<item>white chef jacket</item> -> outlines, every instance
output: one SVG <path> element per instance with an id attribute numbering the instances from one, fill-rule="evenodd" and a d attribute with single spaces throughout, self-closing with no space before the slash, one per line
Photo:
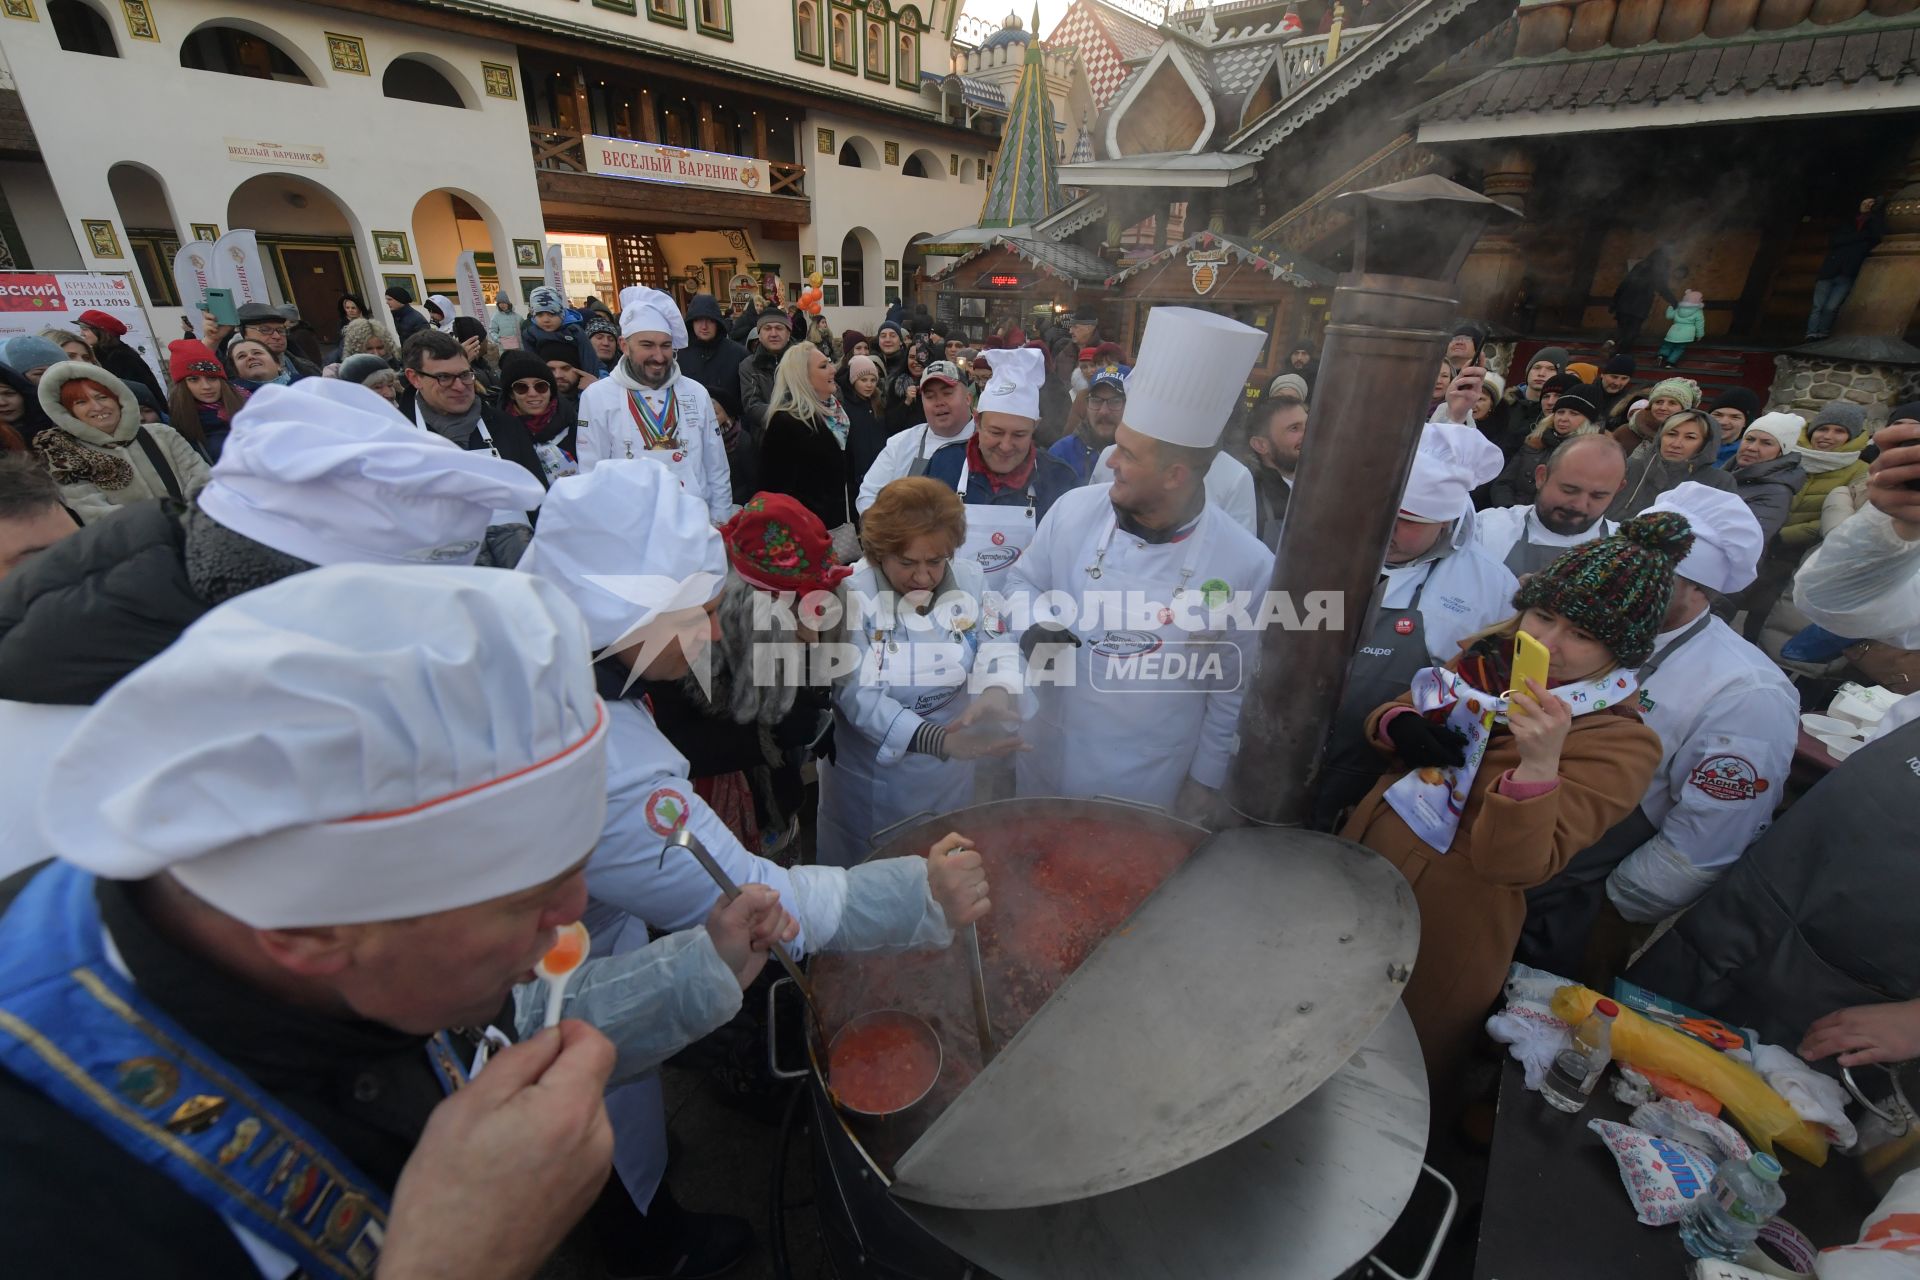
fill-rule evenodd
<path id="1" fill-rule="evenodd" d="M 855 502 L 856 512 L 863 514 L 872 506 L 882 488 L 893 481 L 910 475 L 917 460 L 924 464 L 939 449 L 949 444 L 966 441 L 975 433 L 976 422 L 970 418 L 955 435 L 944 437 L 935 434 L 924 422 L 891 435 L 863 479 Z"/>
<path id="2" fill-rule="evenodd" d="M 1238 652 L 1239 682 L 1230 690 L 1160 681 L 1149 691 L 1097 687 L 1087 672 L 1098 642 L 1142 634 L 1108 627 L 1088 598 L 1096 592 L 1137 592 L 1156 603 L 1167 602 L 1182 579 L 1189 594 L 1216 582 L 1239 595 L 1250 616 L 1256 617 L 1271 578 L 1272 553 L 1209 500 L 1190 535 L 1178 542 L 1148 544 L 1116 529 L 1109 483 L 1077 488 L 1058 499 L 1043 520 L 1027 553 L 1014 566 L 1007 594 L 1014 628 L 1026 626 L 1022 611 L 1048 591 L 1062 592 L 1077 605 L 1071 628 L 1081 641 L 1073 686 L 1030 680 L 1039 708 L 1024 735 L 1033 748 L 1016 758 L 1020 795 L 1115 796 L 1171 808 L 1186 777 L 1215 789 L 1223 785 L 1237 745 L 1237 725 L 1242 699 L 1257 662 L 1258 636 L 1251 628 L 1224 621 L 1210 633 L 1147 633 L 1143 642 L 1193 639 L 1229 645 Z M 1088 570 L 1098 562 L 1102 572 L 1096 580 Z"/>
<path id="3" fill-rule="evenodd" d="M 1825 538 L 1800 566 L 1795 579 L 1794 603 L 1812 622 L 1842 636 L 1858 639 L 1872 639 L 1904 649 L 1920 649 L 1920 540 L 1907 541 L 1894 529 L 1892 518 L 1871 505 L 1856 512 Z"/>
<path id="4" fill-rule="evenodd" d="M 1523 534 L 1535 545 L 1573 547 L 1612 534 L 1618 527 L 1614 521 L 1600 519 L 1583 534 L 1567 535 L 1556 533 L 1539 520 L 1534 504 L 1519 504 L 1511 506 L 1486 509 L 1475 513 L 1473 531 L 1475 543 L 1492 559 L 1504 565 L 1515 544 L 1520 541 Z"/>
<path id="5" fill-rule="evenodd" d="M 36 816 L 38 797 L 61 745 L 70 737 L 90 708 L 86 706 L 35 704 L 0 699 L 0 743 L 8 747 L 8 766 L 0 772 L 0 879 L 54 856 L 39 828 Z"/>
<path id="6" fill-rule="evenodd" d="M 1607 892 L 1626 919 L 1643 922 L 1660 920 L 1696 900 L 1765 830 L 1784 791 L 1798 734 L 1799 694 L 1765 654 L 1716 617 L 1710 617 L 1702 629 L 1665 654 L 1656 671 L 1642 682 L 1639 706 L 1644 722 L 1660 735 L 1664 754 L 1639 808 L 1659 831 L 1627 857 L 1608 878 Z M 1656 637 L 1656 656 L 1698 621 L 1697 617 Z"/>
<path id="7" fill-rule="evenodd" d="M 1516 576 L 1473 542 L 1474 515 L 1470 512 L 1459 518 L 1436 546 L 1443 550 L 1402 566 L 1383 568 L 1386 587 L 1381 600 L 1382 610 L 1403 610 L 1413 606 L 1416 593 L 1429 653 L 1435 664 L 1443 664 L 1459 656 L 1461 640 L 1515 615 L 1513 597 L 1519 586 Z"/>
<path id="8" fill-rule="evenodd" d="M 643 389 L 617 365 L 613 371 L 587 388 L 579 399 L 580 425 L 577 437 L 578 469 L 583 475 L 602 460 L 650 457 L 668 467 L 684 487 L 706 502 L 713 524 L 724 523 L 736 510 L 732 500 L 730 465 L 710 395 L 700 383 L 675 371 L 663 390 Z M 628 402 L 629 393 L 639 391 L 656 411 L 663 408 L 668 393 L 676 397 L 678 449 L 647 449 Z"/>
<path id="9" fill-rule="evenodd" d="M 1223 449 L 1216 453 L 1204 482 L 1208 505 L 1217 507 L 1250 532 L 1257 533 L 1257 509 L 1254 480 L 1251 471 L 1236 458 Z M 1106 464 L 1116 446 L 1109 444 L 1101 452 L 1090 475 L 1090 483 L 1110 482 Z"/>

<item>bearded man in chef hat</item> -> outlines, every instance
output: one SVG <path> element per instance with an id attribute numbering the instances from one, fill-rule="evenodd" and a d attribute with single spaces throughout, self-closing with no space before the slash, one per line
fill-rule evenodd
<path id="1" fill-rule="evenodd" d="M 1206 482 L 1225 425 L 1238 403 L 1267 334 L 1211 311 L 1163 306 L 1151 310 L 1111 457 L 1092 483 L 1057 500 L 1013 571 L 1007 597 L 1017 619 L 1023 606 L 1034 619 L 1022 642 L 1042 672 L 1076 663 L 1073 682 L 1036 678 L 1040 714 L 1028 727 L 1033 750 L 1019 755 L 1017 770 L 1021 795 L 1122 795 L 1200 816 L 1210 809 L 1237 744 L 1236 728 L 1244 684 L 1258 649 L 1251 626 L 1216 613 L 1233 598 L 1255 614 L 1270 580 L 1272 555 L 1247 528 L 1211 501 Z M 1056 592 L 1075 603 L 1071 617 L 1042 617 L 1043 596 Z M 1129 662 L 1147 652 L 1157 656 L 1152 664 Z"/>
<path id="2" fill-rule="evenodd" d="M 671 297 L 660 290 L 634 285 L 620 291 L 620 359 L 608 374 L 581 394 L 578 463 L 583 474 L 604 460 L 650 458 L 664 465 L 707 506 L 710 524 L 724 523 L 733 513 L 731 474 L 719 420 L 709 393 L 697 380 L 681 376 L 675 354 L 689 343 L 685 320 Z"/>
<path id="3" fill-rule="evenodd" d="M 611 1144 L 602 1096 L 608 1078 L 640 1072 L 731 1017 L 783 917 L 770 890 L 707 917 L 708 926 L 579 970 L 564 992 L 571 1021 L 541 1034 L 546 998 L 508 999 L 586 900 L 584 865 L 605 818 L 608 712 L 594 691 L 583 620 L 559 589 L 526 575 L 492 569 L 345 564 L 299 574 L 221 604 L 91 707 L 56 759 L 37 810 L 42 836 L 59 860 L 5 883 L 0 908 L 0 1147 L 33 1177 L 7 1181 L 11 1238 L 75 1275 L 154 1269 L 212 1277 L 440 1270 L 481 1277 L 531 1275 L 605 1186 Z M 108 1231 L 78 1229 L 100 1202 L 120 1206 Z"/>
<path id="4" fill-rule="evenodd" d="M 1614 976 L 1657 922 L 1689 906 L 1726 873 L 1768 826 L 1784 790 L 1798 738 L 1799 694 L 1772 660 L 1710 610 L 1714 599 L 1739 593 L 1754 581 L 1766 538 L 1748 504 L 1734 494 L 1689 481 L 1661 495 L 1649 509 L 1684 515 L 1695 534 L 1692 548 L 1675 570 L 1673 594 L 1650 657 L 1639 669 L 1638 711 L 1662 739 L 1662 760 L 1638 808 L 1597 843 L 1576 856 L 1560 877 L 1528 893 L 1528 921 L 1520 948 L 1525 962 L 1582 979 Z"/>

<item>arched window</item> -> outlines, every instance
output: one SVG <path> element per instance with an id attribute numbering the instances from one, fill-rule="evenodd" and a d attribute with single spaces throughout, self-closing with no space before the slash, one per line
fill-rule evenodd
<path id="1" fill-rule="evenodd" d="M 865 69 L 869 78 L 887 79 L 887 74 L 888 43 L 885 25 L 877 21 L 869 21 L 865 28 Z"/>
<path id="2" fill-rule="evenodd" d="M 918 34 L 904 30 L 898 37 L 898 45 L 896 74 L 899 81 L 907 86 L 917 85 L 919 81 L 920 65 Z"/>
<path id="3" fill-rule="evenodd" d="M 842 305 L 856 307 L 865 305 L 864 292 L 865 266 L 863 244 L 855 233 L 849 232 L 842 241 L 840 272 Z"/>
<path id="4" fill-rule="evenodd" d="M 838 156 L 838 162 L 841 166 L 857 168 L 863 167 L 861 158 L 858 151 L 850 141 L 841 146 Z"/>
<path id="5" fill-rule="evenodd" d="M 855 67 L 855 57 L 853 49 L 853 34 L 850 20 L 845 13 L 834 12 L 831 17 L 832 30 L 831 43 L 831 57 L 834 65 L 850 70 Z"/>
<path id="6" fill-rule="evenodd" d="M 382 91 L 386 97 L 433 105 L 464 109 L 466 105 L 458 90 L 442 72 L 420 59 L 404 57 L 393 60 L 382 76 Z"/>
<path id="7" fill-rule="evenodd" d="M 269 40 L 248 31 L 226 26 L 209 26 L 196 31 L 182 43 L 181 65 L 188 68 L 303 85 L 312 83 L 289 55 Z"/>
<path id="8" fill-rule="evenodd" d="M 821 60 L 820 11 L 814 0 L 797 0 L 794 11 L 796 53 L 802 58 L 817 62 Z"/>
<path id="9" fill-rule="evenodd" d="M 109 57 L 119 57 L 111 28 L 106 20 L 83 0 L 48 0 L 47 12 L 61 48 L 67 51 Z"/>

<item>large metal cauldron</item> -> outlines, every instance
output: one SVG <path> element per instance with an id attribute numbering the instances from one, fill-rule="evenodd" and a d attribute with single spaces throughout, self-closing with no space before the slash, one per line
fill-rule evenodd
<path id="1" fill-rule="evenodd" d="M 815 1162 L 823 1229 L 841 1275 L 1125 1280 L 1130 1275 L 1280 1276 L 1325 1280 L 1345 1274 L 1385 1236 L 1412 1194 L 1427 1136 L 1427 1097 L 1418 1049 L 1397 999 L 1417 949 L 1417 914 L 1406 881 L 1378 856 L 1328 836 L 1263 828 L 1209 834 L 1157 811 L 1119 802 L 1026 798 L 977 806 L 900 831 L 874 857 L 921 851 L 950 829 L 966 833 L 986 858 L 995 908 L 979 933 L 997 1054 L 984 1062 L 975 1026 L 966 948 L 901 956 L 819 955 L 811 972 L 827 1036 L 864 1011 L 898 1007 L 926 1019 L 944 1043 L 942 1076 L 925 1102 L 888 1120 L 867 1120 L 834 1107 L 819 1047 L 809 1045 L 815 1120 L 824 1140 Z"/>

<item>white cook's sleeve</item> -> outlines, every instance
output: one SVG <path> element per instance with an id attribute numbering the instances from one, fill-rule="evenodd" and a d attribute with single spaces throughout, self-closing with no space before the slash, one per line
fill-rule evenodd
<path id="1" fill-rule="evenodd" d="M 1653 837 L 1625 857 L 1607 880 L 1607 893 L 1625 919 L 1643 923 L 1657 922 L 1691 904 L 1764 832 L 1783 793 L 1797 738 L 1797 707 L 1776 692 L 1751 690 L 1715 709 L 1713 726 L 1690 737 L 1667 763 L 1665 784 L 1676 801 Z"/>
<path id="2" fill-rule="evenodd" d="M 907 748 L 923 721 L 922 717 L 891 696 L 877 681 L 872 633 L 862 628 L 849 627 L 845 635 L 859 657 L 857 665 L 836 681 L 831 695 L 834 711 L 847 729 L 876 745 L 876 762 L 883 766 L 896 765 L 907 753 Z"/>
<path id="3" fill-rule="evenodd" d="M 1241 678 L 1231 690 L 1208 692 L 1199 732 L 1199 739 L 1187 774 L 1196 782 L 1217 790 L 1224 786 L 1238 744 L 1237 728 L 1246 685 L 1254 670 L 1258 654 L 1258 634 L 1250 628 L 1229 629 L 1226 637 L 1239 653 Z"/>
<path id="4" fill-rule="evenodd" d="M 717 525 L 724 524 L 737 510 L 732 500 L 731 473 L 724 440 L 711 399 L 703 399 L 704 419 L 702 426 L 702 481 L 711 521 Z"/>
<path id="5" fill-rule="evenodd" d="M 839 952 L 885 952 L 946 947 L 953 939 L 943 911 L 930 893 L 927 861 L 918 855 L 873 860 L 847 870 L 845 905 L 838 930 L 822 948 Z"/>
<path id="6" fill-rule="evenodd" d="M 1902 648 L 1920 648 L 1920 540 L 1907 541 L 1895 530 L 1893 519 L 1875 507 L 1866 507 L 1856 513 L 1822 541 L 1800 566 L 1795 579 L 1793 603 L 1814 623 L 1844 637 L 1876 640 Z"/>
<path id="7" fill-rule="evenodd" d="M 614 456 L 614 443 L 611 437 L 609 415 L 600 411 L 602 397 L 589 394 L 602 383 L 596 383 L 583 392 L 580 399 L 580 426 L 576 436 L 577 464 L 579 473 L 583 475 L 599 462 Z"/>
<path id="8" fill-rule="evenodd" d="M 1250 533 L 1257 533 L 1257 523 L 1255 489 L 1251 472 L 1243 464 L 1232 473 L 1232 479 L 1221 487 L 1220 504 L 1222 511 Z"/>
<path id="9" fill-rule="evenodd" d="M 797 867 L 790 869 L 750 854 L 683 777 L 663 772 L 640 778 L 635 785 L 619 782 L 609 789 L 607 820 L 587 867 L 587 886 L 592 897 L 641 920 L 658 933 L 699 926 L 722 897 L 719 889 L 690 852 L 671 845 L 653 824 L 657 822 L 671 831 L 683 812 L 685 823 L 736 885 L 764 884 L 778 892 L 784 909 L 798 921 L 801 931 L 789 949 L 799 956 L 838 931 L 846 892 L 842 873 L 836 868 Z"/>
<path id="10" fill-rule="evenodd" d="M 637 949 L 586 961 L 568 983 L 563 996 L 562 1017 L 582 1020 L 605 1034 L 617 1050 L 617 1059 L 610 1085 L 643 1074 L 730 1020 L 738 1011 L 743 1000 L 738 979 L 717 952 L 705 927 L 675 932 Z M 544 981 L 518 985 L 514 990 L 515 1022 L 520 1039 L 527 1039 L 543 1027 L 549 992 Z"/>
<path id="11" fill-rule="evenodd" d="M 856 511 L 862 515 L 874 504 L 880 491 L 887 484 L 907 474 L 914 448 L 921 444 L 924 439 L 925 427 L 915 427 L 900 432 L 890 438 L 863 478 L 855 503 Z"/>

